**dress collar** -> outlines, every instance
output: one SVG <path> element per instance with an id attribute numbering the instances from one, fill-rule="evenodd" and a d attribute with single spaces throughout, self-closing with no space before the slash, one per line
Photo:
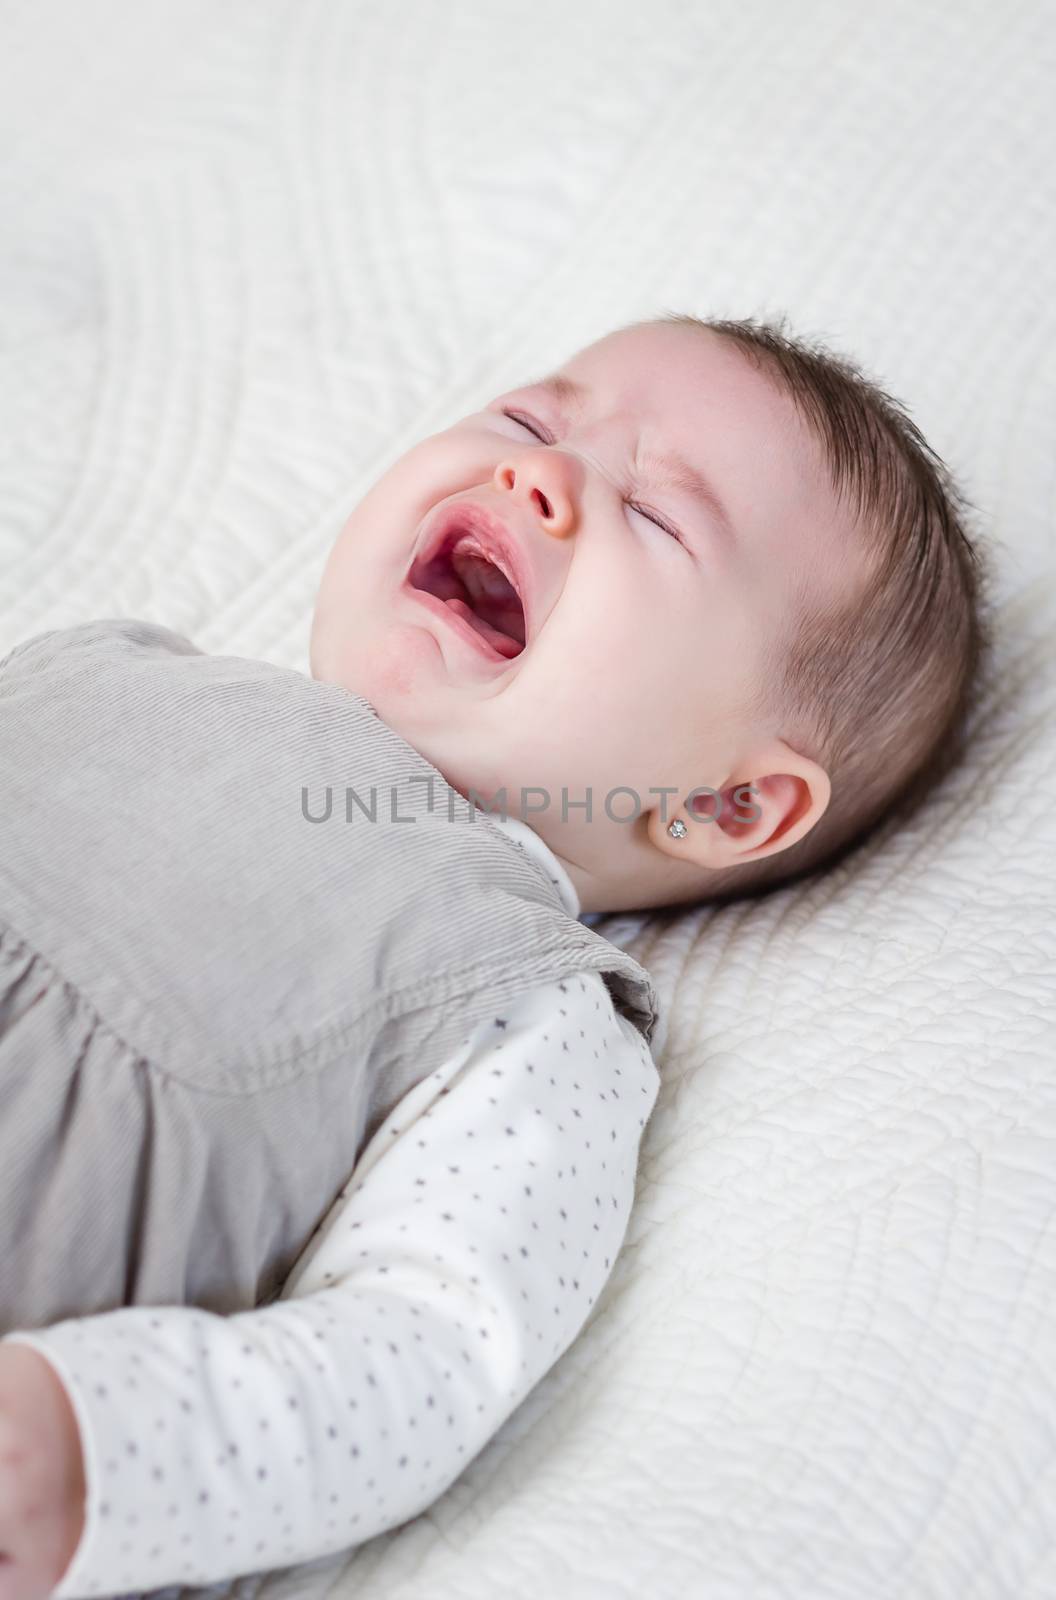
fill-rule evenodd
<path id="1" fill-rule="evenodd" d="M 565 909 L 578 920 L 581 914 L 579 897 L 567 871 L 547 844 L 530 826 L 520 819 L 481 811 L 480 815 L 509 836 L 539 862 L 558 891 Z"/>

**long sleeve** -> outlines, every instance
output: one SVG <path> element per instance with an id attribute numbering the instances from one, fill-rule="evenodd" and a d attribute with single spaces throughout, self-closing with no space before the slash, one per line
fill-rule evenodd
<path id="1" fill-rule="evenodd" d="M 129 1307 L 5 1337 L 34 1347 L 50 1361 L 68 1391 L 81 1430 L 87 1487 L 85 1532 L 53 1600 L 71 1600 L 180 1582 L 204 1584 L 347 1549 L 414 1518 L 448 1488 L 578 1335 L 610 1274 L 625 1235 L 633 1199 L 641 1134 L 655 1103 L 660 1081 L 648 1046 L 632 1025 L 615 1012 L 602 978 L 588 973 L 540 987 L 475 1032 L 447 1063 L 403 1098 L 377 1132 L 274 1303 L 225 1318 L 191 1307 Z"/>

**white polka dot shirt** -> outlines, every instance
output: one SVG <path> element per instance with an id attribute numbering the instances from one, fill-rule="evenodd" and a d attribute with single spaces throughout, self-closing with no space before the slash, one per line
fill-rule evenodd
<path id="1" fill-rule="evenodd" d="M 446 1064 L 404 1096 L 375 1134 L 275 1302 L 223 1317 L 192 1307 L 127 1307 L 5 1337 L 35 1347 L 53 1366 L 71 1399 L 81 1433 L 87 1488 L 83 1537 L 52 1600 L 74 1600 L 184 1583 L 201 1585 L 342 1551 L 413 1519 L 446 1490 L 577 1337 L 612 1271 L 631 1213 L 641 1135 L 655 1103 L 660 1081 L 649 1047 L 633 1024 L 616 1013 L 602 977 L 588 972 L 537 988 L 476 1029 Z M 545 864 L 569 911 L 578 916 L 576 893 L 556 858 L 524 823 L 499 823 Z"/>

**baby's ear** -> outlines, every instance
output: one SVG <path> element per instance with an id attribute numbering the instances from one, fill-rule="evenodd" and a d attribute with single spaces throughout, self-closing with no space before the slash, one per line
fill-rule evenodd
<path id="1" fill-rule="evenodd" d="M 715 825 L 725 842 L 724 861 L 731 864 L 773 855 L 797 842 L 813 828 L 827 809 L 831 796 L 831 784 L 827 773 L 814 759 L 800 754 L 782 740 L 775 740 L 756 753 L 753 764 L 758 775 L 741 784 L 731 783 L 722 790 L 724 805 Z"/>
<path id="2" fill-rule="evenodd" d="M 720 829 L 741 860 L 747 857 L 756 858 L 769 852 L 764 846 L 782 848 L 793 840 L 784 837 L 802 818 L 811 801 L 811 791 L 802 776 L 785 772 L 768 774 L 750 783 L 728 786 L 722 790 L 722 809 L 715 818 L 715 826 Z"/>
<path id="3" fill-rule="evenodd" d="M 778 739 L 756 752 L 751 764 L 759 776 L 733 778 L 720 789 L 702 788 L 691 792 L 663 825 L 656 810 L 649 829 L 653 842 L 671 856 L 685 860 L 695 866 L 715 870 L 778 853 L 805 836 L 823 815 L 831 796 L 831 785 L 825 770 Z M 681 820 L 686 831 L 669 832 L 672 821 Z"/>

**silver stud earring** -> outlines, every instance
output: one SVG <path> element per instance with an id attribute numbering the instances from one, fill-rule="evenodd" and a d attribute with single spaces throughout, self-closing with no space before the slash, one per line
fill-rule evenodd
<path id="1" fill-rule="evenodd" d="M 667 830 L 670 836 L 676 839 L 681 839 L 685 837 L 688 831 L 685 823 L 680 819 L 675 818 L 670 824 Z"/>

